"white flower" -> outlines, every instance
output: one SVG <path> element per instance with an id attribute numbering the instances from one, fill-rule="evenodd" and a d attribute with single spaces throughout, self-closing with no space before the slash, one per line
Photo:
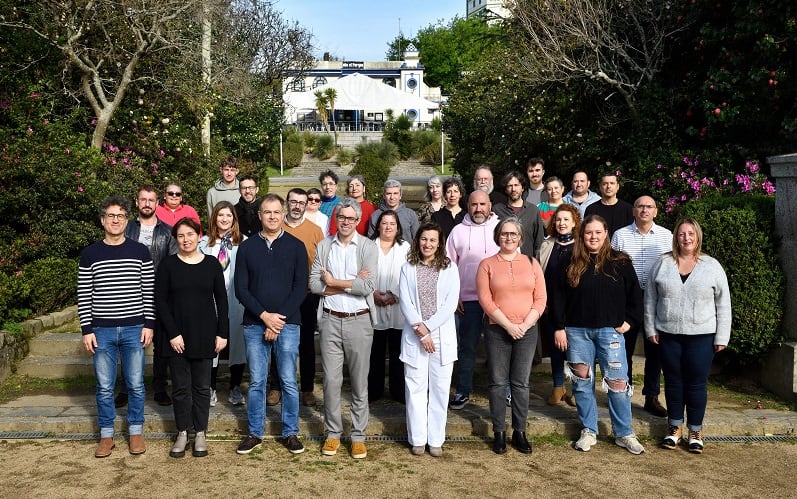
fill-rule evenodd
<path id="1" fill-rule="evenodd" d="M 163 118 L 161 121 L 161 123 L 165 125 L 169 124 L 170 120 L 169 118 Z"/>

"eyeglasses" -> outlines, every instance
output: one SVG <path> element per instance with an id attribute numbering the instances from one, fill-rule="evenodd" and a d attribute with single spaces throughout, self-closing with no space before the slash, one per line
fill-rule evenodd
<path id="1" fill-rule="evenodd" d="M 259 211 L 258 213 L 263 216 L 269 216 L 274 215 L 278 216 L 282 214 L 282 211 L 280 210 L 269 211 L 265 210 L 267 211 Z"/>
<path id="2" fill-rule="evenodd" d="M 325 182 L 321 183 L 322 186 L 327 187 L 332 186 L 336 186 L 337 184 L 333 182 Z"/>
<path id="3" fill-rule="evenodd" d="M 182 192 L 167 191 L 169 192 L 165 193 L 169 196 L 176 197 L 180 197 L 182 196 Z"/>
<path id="4" fill-rule="evenodd" d="M 656 206 L 654 205 L 636 205 L 635 208 L 641 211 L 646 209 L 648 210 L 652 210 L 656 209 Z"/>
<path id="5" fill-rule="evenodd" d="M 502 232 L 499 234 L 501 238 L 510 239 L 514 240 L 519 238 L 520 234 L 516 232 Z"/>
<path id="6" fill-rule="evenodd" d="M 306 206 L 307 202 L 303 201 L 293 200 L 289 200 L 288 203 L 292 206 L 298 206 L 303 207 L 301 206 Z"/>
<path id="7" fill-rule="evenodd" d="M 112 213 L 107 213 L 103 215 L 110 220 L 123 220 L 127 218 L 127 214 L 125 213 L 114 214 Z"/>
<path id="8" fill-rule="evenodd" d="M 255 186 L 241 186 L 240 189 L 242 191 L 253 191 L 257 189 L 257 188 L 256 184 Z"/>
<path id="9" fill-rule="evenodd" d="M 336 219 L 338 223 L 344 223 L 344 222 L 352 224 L 357 222 L 359 218 L 355 217 L 348 217 L 340 215 L 336 215 Z"/>
<path id="10" fill-rule="evenodd" d="M 319 198 L 308 198 L 307 202 L 310 203 L 320 203 L 321 201 L 321 199 Z"/>

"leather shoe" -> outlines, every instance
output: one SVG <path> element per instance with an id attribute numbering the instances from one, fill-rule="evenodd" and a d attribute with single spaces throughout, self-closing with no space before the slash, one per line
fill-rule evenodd
<path id="1" fill-rule="evenodd" d="M 101 438 L 99 442 L 98 446 L 95 452 L 95 458 L 104 458 L 110 456 L 115 446 L 113 438 Z"/>
<path id="2" fill-rule="evenodd" d="M 121 392 L 116 395 L 114 402 L 115 408 L 120 408 L 126 406 L 128 402 L 128 394 L 124 392 Z"/>
<path id="3" fill-rule="evenodd" d="M 525 432 L 519 431 L 514 431 L 512 435 L 512 446 L 518 451 L 525 454 L 529 454 L 532 453 L 532 446 L 528 441 Z"/>
<path id="4" fill-rule="evenodd" d="M 507 452 L 506 445 L 506 432 L 494 432 L 493 452 L 497 454 L 503 454 Z"/>
<path id="5" fill-rule="evenodd" d="M 129 440 L 129 451 L 131 455 L 138 455 L 142 454 L 146 452 L 145 440 L 142 434 L 136 435 L 130 435 Z"/>
<path id="6" fill-rule="evenodd" d="M 313 392 L 311 391 L 307 391 L 309 392 L 302 392 L 301 397 L 303 406 L 314 406 L 316 403 L 316 399 Z"/>
<path id="7" fill-rule="evenodd" d="M 169 395 L 165 392 L 156 392 L 153 397 L 155 401 L 161 406 L 168 406 L 172 404 L 172 401 Z"/>
<path id="8" fill-rule="evenodd" d="M 663 417 L 667 417 L 667 410 L 663 407 L 659 401 L 657 396 L 646 396 L 644 408 L 647 412 L 656 416 Z"/>
<path id="9" fill-rule="evenodd" d="M 268 406 L 274 406 L 280 403 L 281 397 L 281 391 L 277 390 L 269 390 L 268 392 L 266 401 Z"/>

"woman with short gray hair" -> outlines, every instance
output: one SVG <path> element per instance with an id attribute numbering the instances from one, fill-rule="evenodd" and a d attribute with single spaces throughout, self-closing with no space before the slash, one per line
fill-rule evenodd
<path id="1" fill-rule="evenodd" d="M 445 203 L 443 197 L 443 185 L 441 180 L 436 174 L 427 180 L 427 186 L 424 197 L 424 202 L 418 210 L 418 214 L 419 222 L 422 223 L 430 222 L 433 214 L 441 209 Z"/>

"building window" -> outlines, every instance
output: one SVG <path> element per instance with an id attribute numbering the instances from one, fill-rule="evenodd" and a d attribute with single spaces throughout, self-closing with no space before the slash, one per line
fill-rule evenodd
<path id="1" fill-rule="evenodd" d="M 396 83 L 395 79 L 391 78 L 383 78 L 383 83 L 394 88 L 396 87 Z"/>
<path id="2" fill-rule="evenodd" d="M 312 89 L 314 89 L 320 86 L 327 84 L 327 82 L 326 78 L 320 76 L 315 78 L 313 82 Z"/>
<path id="3" fill-rule="evenodd" d="M 413 76 L 406 81 L 406 85 L 410 90 L 414 90 L 417 87 L 418 83 L 417 81 Z"/>
<path id="4" fill-rule="evenodd" d="M 295 92 L 305 92 L 305 83 L 304 79 L 300 78 L 297 78 L 292 81 L 290 85 L 290 91 Z"/>

